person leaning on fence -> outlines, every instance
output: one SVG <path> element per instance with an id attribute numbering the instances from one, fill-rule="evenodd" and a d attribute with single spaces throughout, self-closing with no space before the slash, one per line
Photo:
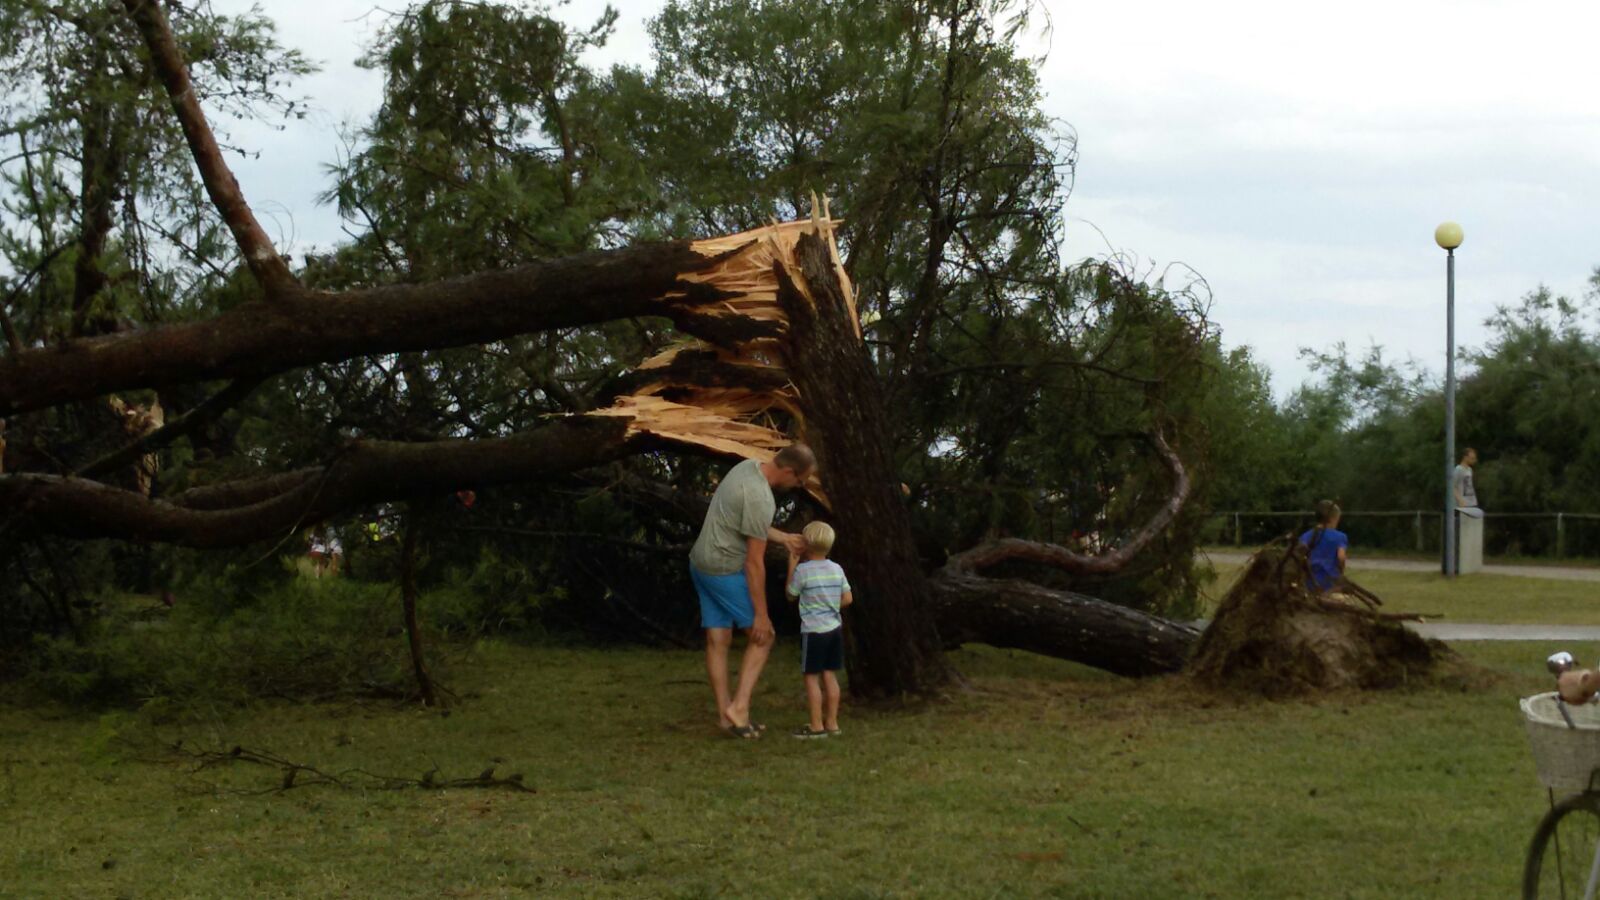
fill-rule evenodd
<path id="1" fill-rule="evenodd" d="M 1310 587 L 1319 592 L 1326 592 L 1339 586 L 1343 579 L 1347 559 L 1348 537 L 1338 529 L 1341 513 L 1340 507 L 1329 499 L 1318 502 L 1316 509 L 1319 524 L 1300 536 L 1299 543 L 1306 546 L 1311 577 Z"/>

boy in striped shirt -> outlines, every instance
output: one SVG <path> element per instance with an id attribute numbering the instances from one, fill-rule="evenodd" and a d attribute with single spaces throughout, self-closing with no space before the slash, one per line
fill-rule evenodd
<path id="1" fill-rule="evenodd" d="M 802 645 L 802 665 L 809 703 L 810 722 L 793 733 L 796 738 L 815 738 L 839 735 L 838 716 L 840 689 L 835 672 L 842 668 L 842 626 L 841 609 L 852 602 L 851 588 L 842 567 L 826 558 L 835 541 L 835 531 L 825 522 L 811 522 L 802 532 L 806 547 L 804 562 L 791 551 L 786 595 L 797 603 L 801 621 Z"/>

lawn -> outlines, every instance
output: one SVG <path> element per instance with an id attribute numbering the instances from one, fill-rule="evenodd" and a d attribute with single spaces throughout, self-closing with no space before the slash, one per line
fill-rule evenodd
<path id="1" fill-rule="evenodd" d="M 772 730 L 764 741 L 735 741 L 711 729 L 698 655 L 682 651 L 564 649 L 485 643 L 456 671 L 464 701 L 449 714 L 379 705 L 267 706 L 215 712 L 202 724 L 126 727 L 136 743 L 154 735 L 218 749 L 240 744 L 322 767 L 415 776 L 437 765 L 443 777 L 473 776 L 492 763 L 524 775 L 536 794 L 474 789 L 365 791 L 311 785 L 273 793 L 279 774 L 243 764 L 197 772 L 177 762 L 116 758 L 99 749 L 118 718 L 0 705 L 1 894 L 30 897 L 518 896 L 531 892 L 566 896 L 983 897 L 1505 897 L 1514 892 L 1525 844 L 1546 804 L 1529 760 L 1514 700 L 1545 686 L 1545 644 L 1462 645 L 1476 662 L 1504 673 L 1493 687 L 1471 692 L 1427 690 L 1277 703 L 1199 696 L 1175 680 L 1133 682 L 1026 654 L 980 649 L 955 654 L 972 688 L 941 704 L 900 710 L 845 709 L 842 738 L 801 742 L 782 735 L 803 716 L 793 645 L 781 645 L 757 701 Z"/>
<path id="2" fill-rule="evenodd" d="M 1379 595 L 1389 610 L 1440 614 L 1449 622 L 1600 625 L 1600 583 L 1498 575 L 1478 574 L 1448 580 L 1436 573 L 1364 570 L 1353 564 L 1350 574 L 1360 584 Z M 1218 578 L 1206 590 L 1206 611 L 1212 610 L 1238 574 L 1242 566 L 1220 562 L 1212 563 Z"/>

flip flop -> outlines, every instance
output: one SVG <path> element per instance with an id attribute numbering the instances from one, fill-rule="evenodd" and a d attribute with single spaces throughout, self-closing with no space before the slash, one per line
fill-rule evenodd
<path id="1" fill-rule="evenodd" d="M 760 727 L 754 724 L 748 724 L 744 726 L 728 726 L 726 732 L 733 737 L 741 739 L 759 739 L 762 735 Z"/>
<path id="2" fill-rule="evenodd" d="M 819 730 L 813 731 L 809 725 L 803 725 L 792 732 L 792 737 L 799 739 L 812 739 L 825 738 L 829 736 L 829 732 L 825 730 Z"/>

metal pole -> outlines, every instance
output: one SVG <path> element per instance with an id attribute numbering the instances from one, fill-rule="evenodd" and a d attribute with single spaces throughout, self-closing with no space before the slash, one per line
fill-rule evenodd
<path id="1" fill-rule="evenodd" d="M 1565 556 L 1564 516 L 1560 511 L 1556 515 L 1556 555 L 1559 559 Z"/>
<path id="2" fill-rule="evenodd" d="M 1453 478 L 1455 462 L 1455 386 L 1454 363 L 1454 252 L 1450 248 L 1447 259 L 1447 343 L 1445 405 L 1445 490 L 1442 570 L 1445 577 L 1457 575 L 1456 518 L 1456 506 L 1453 491 Z"/>

